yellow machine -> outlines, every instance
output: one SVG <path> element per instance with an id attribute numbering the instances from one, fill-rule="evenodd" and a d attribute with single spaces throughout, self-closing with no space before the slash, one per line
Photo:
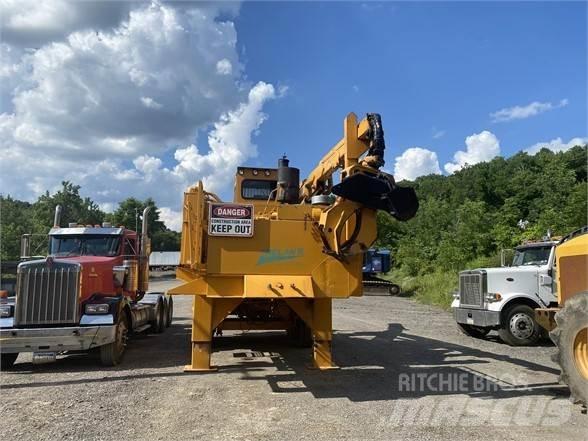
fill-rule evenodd
<path id="1" fill-rule="evenodd" d="M 204 190 L 201 182 L 187 190 L 184 196 L 181 256 L 177 276 L 184 284 L 172 290 L 168 294 L 194 296 L 192 331 L 192 356 L 188 371 L 210 371 L 212 336 L 226 330 L 286 330 L 294 343 L 304 346 L 313 345 L 313 360 L 316 368 L 327 369 L 334 367 L 331 355 L 332 323 L 332 299 L 362 295 L 362 266 L 363 254 L 377 238 L 376 211 L 384 210 L 400 220 L 408 220 L 416 214 L 418 203 L 414 189 L 398 187 L 392 176 L 379 171 L 384 162 L 383 156 L 385 147 L 380 115 L 371 113 L 359 123 L 353 113 L 344 118 L 344 136 L 323 158 L 307 178 L 300 182 L 298 169 L 291 167 L 285 157 L 279 160 L 277 169 L 239 167 L 236 176 L 234 203 L 222 203 L 217 196 Z M 340 170 L 341 181 L 334 185 L 334 174 Z"/>
<path id="2" fill-rule="evenodd" d="M 558 307 L 535 309 L 536 321 L 550 332 L 550 336 L 558 348 L 558 352 L 554 360 L 559 363 L 561 370 L 561 380 L 569 386 L 574 401 L 587 405 L 588 399 L 588 277 L 587 273 L 588 265 L 588 226 L 564 237 L 556 249 L 556 259 Z"/>

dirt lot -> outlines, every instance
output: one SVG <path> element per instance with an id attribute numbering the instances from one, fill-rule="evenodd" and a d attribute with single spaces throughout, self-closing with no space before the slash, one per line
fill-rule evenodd
<path id="1" fill-rule="evenodd" d="M 102 369 L 94 357 L 60 357 L 56 364 L 33 366 L 28 356 L 21 355 L 13 371 L 2 373 L 0 438 L 8 440 L 125 440 L 146 439 L 158 440 L 235 439 L 243 440 L 326 439 L 459 439 L 486 440 L 537 439 L 586 440 L 588 417 L 567 401 L 568 390 L 557 383 L 558 369 L 549 356 L 556 350 L 548 344 L 530 348 L 511 348 L 492 338 L 478 341 L 458 333 L 449 313 L 402 298 L 372 295 L 334 303 L 334 357 L 342 369 L 321 373 L 305 368 L 310 359 L 309 350 L 288 347 L 280 333 L 225 336 L 217 340 L 213 360 L 220 370 L 213 374 L 184 374 L 181 369 L 188 359 L 191 298 L 176 298 L 175 324 L 162 335 L 142 335 L 133 338 L 122 367 Z M 165 290 L 177 282 L 169 281 L 153 282 L 152 289 Z"/>

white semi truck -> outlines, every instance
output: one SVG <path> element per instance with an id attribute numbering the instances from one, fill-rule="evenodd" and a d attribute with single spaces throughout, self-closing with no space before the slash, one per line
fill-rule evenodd
<path id="1" fill-rule="evenodd" d="M 553 275 L 556 240 L 546 241 L 527 243 L 516 248 L 511 265 L 497 268 L 484 268 L 462 271 L 459 275 L 459 290 L 455 293 L 452 305 L 454 317 L 461 331 L 468 335 L 479 338 L 485 336 L 492 330 L 497 330 L 501 339 L 507 344 L 515 346 L 531 345 L 537 342 L 541 336 L 541 328 L 534 319 L 534 308 L 545 308 L 557 303 Z"/>

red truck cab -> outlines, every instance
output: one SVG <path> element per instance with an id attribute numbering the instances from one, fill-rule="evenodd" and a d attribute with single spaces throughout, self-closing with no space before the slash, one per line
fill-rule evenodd
<path id="1" fill-rule="evenodd" d="M 121 362 L 126 346 L 128 334 L 149 329 L 161 333 L 171 322 L 173 305 L 171 299 L 163 293 L 148 292 L 148 260 L 150 249 L 146 223 L 141 235 L 124 227 L 114 227 L 106 223 L 99 225 L 87 225 L 69 224 L 67 228 L 59 225 L 61 207 L 57 206 L 54 226 L 49 233 L 49 252 L 47 257 L 41 259 L 29 257 L 27 237 L 23 237 L 23 261 L 18 265 L 15 297 L 0 300 L 0 354 L 3 368 L 11 367 L 20 352 L 33 352 L 33 361 L 44 362 L 54 360 L 57 354 L 72 351 L 85 351 L 98 348 L 103 365 L 115 365 Z M 143 213 L 146 221 L 148 213 L 147 208 Z"/>

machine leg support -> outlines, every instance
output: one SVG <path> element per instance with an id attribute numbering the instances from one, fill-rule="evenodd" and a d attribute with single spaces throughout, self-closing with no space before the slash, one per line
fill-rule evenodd
<path id="1" fill-rule="evenodd" d="M 184 367 L 184 372 L 210 372 L 218 370 L 216 367 L 210 365 L 211 355 L 211 342 L 210 341 L 206 342 L 192 342 L 191 364 Z"/>
<path id="2" fill-rule="evenodd" d="M 339 367 L 333 364 L 331 352 L 331 341 L 319 341 L 315 340 L 313 348 L 313 365 L 311 366 L 313 369 L 324 370 L 328 370 L 339 369 Z"/>
<path id="3" fill-rule="evenodd" d="M 208 372 L 217 370 L 210 365 L 211 358 L 212 326 L 212 321 L 213 305 L 212 301 L 204 296 L 195 295 L 193 305 L 192 334 L 191 364 L 184 367 L 184 372 Z"/>
<path id="4" fill-rule="evenodd" d="M 339 369 L 333 362 L 331 346 L 332 334 L 332 305 L 330 297 L 324 299 L 315 299 L 313 302 L 313 333 L 314 337 L 313 354 L 313 368 L 321 370 Z"/>

